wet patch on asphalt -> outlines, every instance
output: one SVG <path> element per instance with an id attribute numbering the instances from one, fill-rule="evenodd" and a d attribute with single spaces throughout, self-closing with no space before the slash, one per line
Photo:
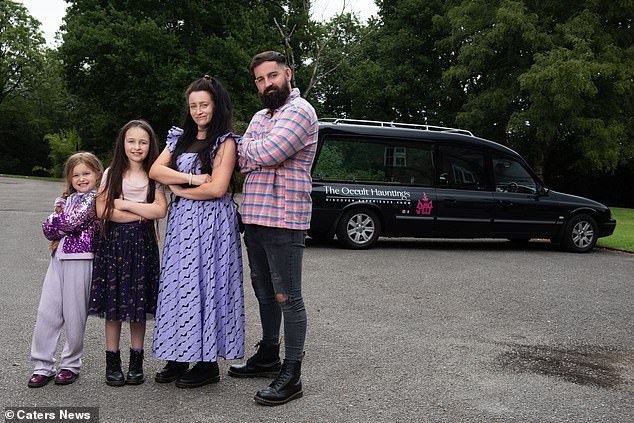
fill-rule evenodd
<path id="1" fill-rule="evenodd" d="M 499 354 L 494 363 L 497 368 L 518 373 L 532 373 L 561 379 L 572 383 L 603 388 L 613 388 L 628 381 L 624 374 L 631 374 L 634 363 L 634 358 L 631 352 L 627 352 L 604 346 L 594 346 L 562 347 L 541 345 L 503 344 L 507 347 L 505 351 Z"/>

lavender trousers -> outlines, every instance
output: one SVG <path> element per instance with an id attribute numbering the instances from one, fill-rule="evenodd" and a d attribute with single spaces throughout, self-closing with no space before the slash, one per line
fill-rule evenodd
<path id="1" fill-rule="evenodd" d="M 83 352 L 84 339 L 90 290 L 92 270 L 92 259 L 60 260 L 54 254 L 50 260 L 48 269 L 43 284 L 32 341 L 31 354 L 31 359 L 34 365 L 34 373 L 49 376 L 56 374 L 55 363 L 55 353 L 63 327 L 65 334 L 65 343 L 60 358 L 60 369 L 67 369 L 79 374 Z"/>

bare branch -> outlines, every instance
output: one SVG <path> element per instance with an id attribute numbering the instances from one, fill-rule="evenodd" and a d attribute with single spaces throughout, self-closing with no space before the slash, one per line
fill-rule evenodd
<path id="1" fill-rule="evenodd" d="M 324 71 L 320 71 L 322 57 L 324 52 L 330 44 L 337 36 L 337 28 L 333 28 L 330 32 L 326 34 L 322 40 L 317 42 L 317 47 L 311 64 L 312 68 L 308 85 L 302 90 L 302 96 L 306 98 L 320 79 L 336 71 L 344 62 L 349 54 L 353 52 L 361 46 L 361 42 L 372 32 L 371 28 L 365 35 L 355 42 L 347 45 L 344 49 L 341 60 L 329 69 Z M 289 32 L 288 27 L 290 17 L 286 15 L 286 20 L 285 25 L 280 24 L 276 17 L 274 17 L 274 22 L 283 40 L 289 62 L 292 68 L 295 69 L 295 58 L 293 49 L 291 45 L 291 40 L 297 28 L 296 24 Z M 345 14 L 349 4 L 349 0 L 342 0 L 342 6 L 338 16 Z M 304 0 L 304 6 L 309 11 L 311 2 L 308 0 Z M 294 87 L 296 85 L 295 72 L 293 72 L 292 83 Z"/>
<path id="2" fill-rule="evenodd" d="M 290 41 L 292 32 L 288 35 L 284 33 L 282 26 L 278 22 L 276 17 L 274 17 L 274 22 L 283 39 L 286 50 L 287 56 L 289 59 L 289 64 L 293 70 L 292 75 L 292 85 L 295 86 L 295 59 L 293 50 L 290 44 Z M 293 27 L 293 32 L 295 29 Z"/>
<path id="3" fill-rule="evenodd" d="M 374 31 L 371 28 L 367 33 L 356 42 L 352 46 L 349 50 L 345 51 L 341 60 L 335 65 L 326 71 L 317 74 L 319 67 L 321 54 L 327 45 L 335 36 L 335 31 L 331 32 L 328 37 L 320 47 L 317 52 L 313 65 L 313 72 L 312 72 L 308 87 L 305 89 L 304 96 L 308 96 L 308 94 L 317 82 L 319 80 L 337 70 L 344 62 L 349 54 L 353 52 L 361 46 L 361 42 Z"/>

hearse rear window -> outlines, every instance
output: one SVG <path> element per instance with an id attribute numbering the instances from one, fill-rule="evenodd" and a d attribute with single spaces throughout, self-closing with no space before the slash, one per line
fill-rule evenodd
<path id="1" fill-rule="evenodd" d="M 430 186 L 432 182 L 432 146 L 427 144 L 383 140 L 379 141 L 357 138 L 348 138 L 326 137 L 323 142 L 313 173 L 313 179 L 324 181 L 346 181 L 391 184 L 416 185 Z"/>

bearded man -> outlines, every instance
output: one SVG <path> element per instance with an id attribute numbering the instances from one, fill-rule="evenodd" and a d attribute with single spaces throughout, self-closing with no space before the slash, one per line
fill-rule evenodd
<path id="1" fill-rule="evenodd" d="M 310 194 L 312 188 L 311 169 L 317 145 L 318 120 L 314 109 L 291 84 L 293 70 L 288 66 L 285 56 L 278 52 L 267 51 L 253 57 L 250 66 L 264 108 L 254 115 L 244 136 L 238 145 L 240 171 L 246 175 L 242 196 L 241 213 L 245 226 L 244 239 L 247 250 L 253 288 L 258 301 L 262 332 L 257 352 L 242 365 L 231 365 L 228 374 L 235 377 L 274 377 L 274 381 L 266 388 L 258 391 L 254 401 L 264 405 L 280 405 L 302 396 L 301 371 L 307 324 L 307 317 L 301 290 L 302 263 L 306 232 L 310 225 L 312 206 Z M 280 362 L 279 334 L 282 317 L 284 321 L 284 361 Z"/>

